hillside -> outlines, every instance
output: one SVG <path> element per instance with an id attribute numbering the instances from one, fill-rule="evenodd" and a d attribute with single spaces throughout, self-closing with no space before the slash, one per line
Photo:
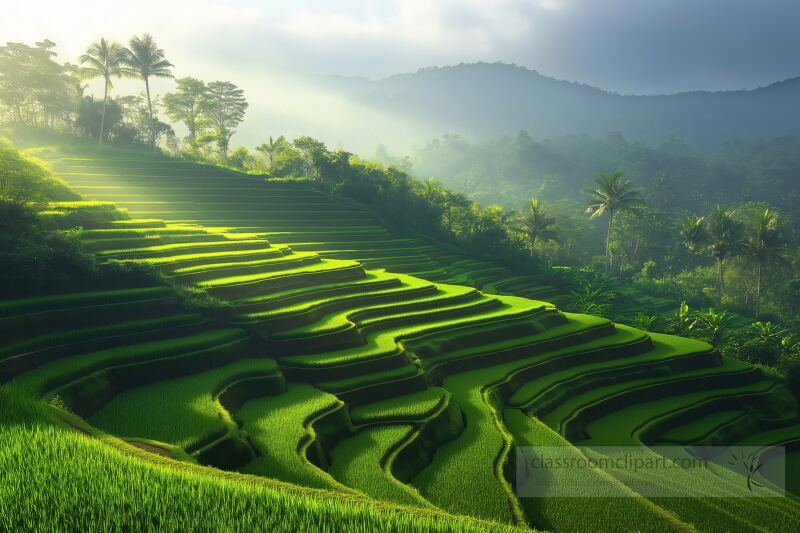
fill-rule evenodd
<path id="1" fill-rule="evenodd" d="M 620 132 L 630 140 L 660 143 L 674 136 L 682 137 L 692 146 L 712 148 L 727 140 L 769 138 L 800 133 L 800 77 L 752 90 L 710 92 L 702 91 L 653 96 L 621 95 L 586 85 L 547 77 L 534 70 L 502 63 L 479 63 L 422 69 L 414 73 L 401 74 L 374 81 L 355 78 L 329 77 L 321 82 L 352 101 L 426 125 L 425 131 L 454 132 L 479 136 L 513 135 L 524 129 L 537 138 L 552 138 L 572 134 L 585 134 L 604 137 L 610 132 Z"/>
<path id="2" fill-rule="evenodd" d="M 750 444 L 762 448 L 800 441 L 798 407 L 786 390 L 753 365 L 720 357 L 707 343 L 639 331 L 598 317 L 560 312 L 549 300 L 558 300 L 558 290 L 524 277 L 511 278 L 497 265 L 467 260 L 416 238 L 393 234 L 359 206 L 319 192 L 302 182 L 263 179 L 226 170 L 135 152 L 51 146 L 37 151 L 87 202 L 52 203 L 44 216 L 57 218 L 115 201 L 131 218 L 96 221 L 78 232 L 83 248 L 100 259 L 147 264 L 184 286 L 202 289 L 225 304 L 221 316 L 182 309 L 168 287 L 67 295 L 3 302 L 0 327 L 13 342 L 0 354 L 1 393 L 19 403 L 47 399 L 58 417 L 96 437 L 86 449 L 85 438 L 51 421 L 33 437 L 12 423 L 11 461 L 14 484 L 0 505 L 21 505 L 24 456 L 13 456 L 25 438 L 44 446 L 48 431 L 81 462 L 81 478 L 93 478 L 87 455 L 107 457 L 162 487 L 173 474 L 207 486 L 211 510 L 236 490 L 235 508 L 248 509 L 256 497 L 300 515 L 273 518 L 284 529 L 330 512 L 343 524 L 404 529 L 442 527 L 449 514 L 463 516 L 453 527 L 495 528 L 499 524 L 557 530 L 604 529 L 690 530 L 692 524 L 702 529 L 781 530 L 800 523 L 800 508 L 793 497 L 742 500 L 748 489 L 738 474 L 717 465 L 700 479 L 636 479 L 592 469 L 576 473 L 612 498 L 516 498 L 513 445 L 564 446 L 576 458 L 590 445 L 632 445 L 651 458 L 645 444 Z M 646 498 L 631 488 L 654 483 L 694 498 Z M 346 501 L 339 510 L 309 502 L 333 493 Z M 576 479 L 567 477 L 539 484 L 549 496 Z M 269 527 L 246 511 L 238 527 Z M 197 463 L 252 475 L 261 480 L 201 467 Z M 299 500 L 280 503 L 275 491 L 298 495 Z M 149 489 L 137 502 L 159 497 Z M 72 504 L 61 502 L 63 512 L 76 512 Z M 361 515 L 370 501 L 376 514 Z M 728 497 L 708 499 L 710 489 Z M 158 506 L 168 516 L 180 510 Z M 191 502 L 184 492 L 175 502 Z"/>

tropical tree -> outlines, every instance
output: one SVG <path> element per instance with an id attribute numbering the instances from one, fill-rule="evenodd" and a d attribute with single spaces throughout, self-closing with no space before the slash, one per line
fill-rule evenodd
<path id="1" fill-rule="evenodd" d="M 432 203 L 441 203 L 443 192 L 444 194 L 444 189 L 441 183 L 437 179 L 429 178 L 422 182 L 421 192 L 421 196 Z"/>
<path id="2" fill-rule="evenodd" d="M 309 136 L 302 136 L 293 140 L 293 145 L 299 152 L 303 165 L 304 173 L 306 178 L 312 177 L 315 172 L 317 162 L 327 150 L 324 143 Z"/>
<path id="3" fill-rule="evenodd" d="M 706 313 L 698 314 L 695 320 L 690 327 L 688 331 L 697 333 L 697 336 L 705 340 L 714 347 L 718 347 L 727 334 L 731 324 L 732 318 L 726 311 L 717 311 L 713 308 L 709 308 Z"/>
<path id="4" fill-rule="evenodd" d="M 174 93 L 165 94 L 163 100 L 165 110 L 170 119 L 184 123 L 188 130 L 187 140 L 193 145 L 197 137 L 200 125 L 202 103 L 208 92 L 206 85 L 203 81 L 192 77 L 184 77 L 176 80 L 176 89 Z"/>
<path id="5" fill-rule="evenodd" d="M 735 210 L 726 210 L 717 205 L 708 220 L 707 229 L 707 243 L 705 248 L 715 261 L 717 272 L 717 306 L 721 305 L 724 285 L 725 260 L 739 253 L 741 246 L 741 223 L 737 220 Z"/>
<path id="6" fill-rule="evenodd" d="M 129 42 L 129 47 L 122 50 L 120 60 L 122 67 L 121 73 L 128 77 L 143 80 L 145 84 L 150 126 L 150 145 L 155 148 L 155 125 L 149 81 L 152 78 L 174 78 L 171 69 L 174 65 L 166 60 L 164 50 L 159 48 L 151 35 L 146 33 L 141 36 L 133 36 Z"/>
<path id="7" fill-rule="evenodd" d="M 605 253 L 607 267 L 611 266 L 610 246 L 611 242 L 611 235 L 615 214 L 625 211 L 635 211 L 643 202 L 640 190 L 633 187 L 632 182 L 624 179 L 620 170 L 612 173 L 604 173 L 595 179 L 595 187 L 584 190 L 591 198 L 586 208 L 587 213 L 590 213 L 592 219 L 608 214 L 608 220 Z"/>
<path id="8" fill-rule="evenodd" d="M 681 336 L 689 336 L 696 319 L 695 314 L 690 308 L 688 304 L 684 301 L 682 301 L 676 313 L 667 319 L 668 326 L 673 334 Z"/>
<path id="9" fill-rule="evenodd" d="M 215 81 L 208 84 L 206 94 L 202 97 L 201 108 L 204 118 L 215 132 L 217 144 L 221 157 L 227 157 L 230 139 L 235 132 L 234 128 L 240 124 L 244 117 L 248 104 L 244 97 L 244 92 L 232 83 L 228 82 Z"/>
<path id="10" fill-rule="evenodd" d="M 11 121 L 31 125 L 39 125 L 52 128 L 58 118 L 64 125 L 70 125 L 81 98 L 81 87 L 75 75 L 74 67 L 68 64 L 62 65 L 55 61 L 55 43 L 47 39 L 36 43 L 33 47 L 20 43 L 9 42 L 4 46 L 0 46 L 0 107 L 6 107 Z"/>
<path id="11" fill-rule="evenodd" d="M 791 269 L 791 262 L 785 257 L 789 250 L 789 246 L 780 226 L 776 212 L 768 208 L 757 213 L 754 222 L 750 228 L 743 244 L 743 251 L 745 256 L 755 267 L 756 288 L 755 307 L 755 313 L 757 317 L 760 313 L 765 273 L 770 269 L 778 268 Z"/>
<path id="12" fill-rule="evenodd" d="M 690 215 L 679 222 L 678 232 L 681 240 L 690 253 L 695 254 L 701 253 L 707 244 L 707 231 L 705 217 Z"/>
<path id="13" fill-rule="evenodd" d="M 470 214 L 473 202 L 464 194 L 453 192 L 449 190 L 445 190 L 444 197 L 442 201 L 443 215 L 443 220 L 448 231 L 448 236 L 455 236 L 456 231 L 458 226 L 464 218 Z"/>
<path id="14" fill-rule="evenodd" d="M 518 215 L 515 229 L 525 235 L 530 252 L 530 256 L 533 257 L 535 244 L 538 239 L 548 239 L 553 237 L 556 233 L 551 229 L 556 220 L 546 213 L 539 199 L 532 197 L 527 208 Z"/>
<path id="15" fill-rule="evenodd" d="M 570 294 L 573 300 L 572 306 L 576 312 L 601 316 L 607 315 L 612 309 L 612 303 L 616 296 L 614 292 L 607 290 L 588 281 L 585 281 L 580 289 L 571 291 Z"/>
<path id="16" fill-rule="evenodd" d="M 271 136 L 270 136 L 267 143 L 263 143 L 255 148 L 256 150 L 261 152 L 266 156 L 269 171 L 272 172 L 274 167 L 276 158 L 281 151 L 287 148 L 289 144 L 285 137 L 282 135 L 275 139 Z"/>
<path id="17" fill-rule="evenodd" d="M 647 331 L 656 331 L 659 318 L 655 315 L 650 315 L 640 312 L 634 316 L 633 321 L 633 326 L 640 330 Z"/>
<path id="18" fill-rule="evenodd" d="M 82 66 L 79 72 L 81 78 L 86 79 L 102 78 L 104 82 L 104 91 L 99 138 L 99 144 L 103 144 L 105 137 L 105 125 L 109 91 L 112 87 L 111 77 L 120 78 L 123 74 L 123 68 L 121 64 L 121 56 L 122 48 L 118 43 L 101 38 L 87 49 L 86 53 L 80 56 L 79 60 Z"/>

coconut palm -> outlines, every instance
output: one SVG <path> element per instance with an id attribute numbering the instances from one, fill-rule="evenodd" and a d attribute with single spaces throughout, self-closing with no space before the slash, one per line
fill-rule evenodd
<path id="1" fill-rule="evenodd" d="M 707 231 L 705 217 L 691 215 L 680 221 L 678 230 L 681 239 L 686 247 L 692 254 L 699 254 L 707 243 Z"/>
<path id="2" fill-rule="evenodd" d="M 764 285 L 764 276 L 768 269 L 779 268 L 791 269 L 791 263 L 786 259 L 786 255 L 789 250 L 788 243 L 780 227 L 777 214 L 768 208 L 756 214 L 754 222 L 743 244 L 743 251 L 745 256 L 755 266 L 756 280 L 755 315 L 759 316 Z"/>
<path id="3" fill-rule="evenodd" d="M 555 223 L 555 219 L 544 211 L 542 204 L 538 198 L 532 197 L 529 204 L 525 210 L 518 215 L 515 229 L 526 236 L 530 250 L 530 256 L 533 258 L 535 242 L 539 239 L 547 239 L 552 238 L 555 234 L 551 227 Z"/>
<path id="4" fill-rule="evenodd" d="M 608 214 L 608 221 L 605 254 L 607 266 L 610 266 L 610 247 L 611 235 L 615 214 L 627 211 L 635 211 L 643 202 L 640 190 L 633 187 L 632 182 L 624 179 L 621 171 L 616 171 L 610 174 L 605 172 L 595 179 L 595 187 L 583 191 L 592 196 L 585 211 L 591 214 L 592 219 Z"/>
<path id="5" fill-rule="evenodd" d="M 164 50 L 159 48 L 150 34 L 145 33 L 141 37 L 137 36 L 132 37 L 129 42 L 129 47 L 122 51 L 120 61 L 123 66 L 122 73 L 129 77 L 143 80 L 145 83 L 149 117 L 151 146 L 155 144 L 153 110 L 149 82 L 150 78 L 174 78 L 170 68 L 175 66 L 165 59 Z"/>
<path id="6" fill-rule="evenodd" d="M 442 186 L 440 182 L 432 178 L 428 178 L 422 182 L 421 194 L 423 198 L 424 198 L 431 202 L 436 202 L 442 194 Z"/>
<path id="7" fill-rule="evenodd" d="M 122 48 L 118 43 L 101 38 L 87 49 L 86 53 L 80 56 L 79 60 L 82 66 L 79 72 L 81 78 L 85 79 L 104 78 L 104 95 L 101 116 L 99 143 L 103 143 L 105 135 L 105 123 L 108 95 L 109 91 L 112 87 L 111 77 L 120 78 L 123 74 L 120 61 Z"/>
<path id="8" fill-rule="evenodd" d="M 262 152 L 267 159 L 269 170 L 271 173 L 273 169 L 276 156 L 283 150 L 289 146 L 288 142 L 282 134 L 276 139 L 270 136 L 267 143 L 263 143 L 255 148 L 256 150 Z"/>
<path id="9" fill-rule="evenodd" d="M 725 260 L 738 254 L 741 249 L 741 239 L 742 227 L 737 218 L 734 210 L 726 210 L 717 205 L 709 218 L 707 228 L 707 242 L 706 249 L 715 260 L 717 269 L 717 306 L 721 305 L 724 286 L 724 276 Z"/>

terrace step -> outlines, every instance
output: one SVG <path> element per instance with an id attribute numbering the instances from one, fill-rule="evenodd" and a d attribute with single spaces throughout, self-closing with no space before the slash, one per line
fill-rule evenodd
<path id="1" fill-rule="evenodd" d="M 187 336 L 171 337 L 109 348 L 59 359 L 16 376 L 8 385 L 29 396 L 41 396 L 107 368 L 140 363 L 211 349 L 218 346 L 225 347 L 237 342 L 246 342 L 249 348 L 249 340 L 244 331 L 238 328 L 209 329 Z M 87 389 L 76 389 L 78 393 L 92 395 Z"/>
<path id="2" fill-rule="evenodd" d="M 376 499 L 414 507 L 435 508 L 423 498 L 417 491 L 394 478 L 389 471 L 395 452 L 413 437 L 419 429 L 414 424 L 397 424 L 395 425 L 376 425 L 361 429 L 357 434 L 341 441 L 333 450 L 331 459 L 330 474 L 342 483 L 363 492 Z"/>
<path id="3" fill-rule="evenodd" d="M 302 329 L 281 332 L 270 337 L 268 343 L 271 348 L 287 354 L 299 354 L 311 352 L 324 352 L 362 346 L 365 338 L 391 328 L 395 329 L 407 324 L 419 325 L 435 321 L 440 322 L 452 316 L 460 317 L 475 316 L 501 306 L 500 301 L 482 297 L 478 292 L 469 292 L 452 299 L 452 302 L 437 307 L 437 299 L 422 299 L 419 303 L 409 302 L 405 313 L 393 313 L 398 309 L 402 309 L 402 304 L 377 306 L 344 312 L 332 320 L 326 321 L 324 328 Z M 348 314 L 357 315 L 352 321 L 348 318 Z M 381 317 L 380 312 L 388 313 Z"/>
<path id="4" fill-rule="evenodd" d="M 216 263 L 210 262 L 200 265 L 177 268 L 171 271 L 171 275 L 178 281 L 185 284 L 201 282 L 222 277 L 243 276 L 298 268 L 321 262 L 321 257 L 315 254 L 307 252 L 253 260 L 228 262 L 226 258 L 219 258 L 222 262 Z"/>
<path id="5" fill-rule="evenodd" d="M 390 302 L 403 302 L 425 295 L 436 293 L 436 288 L 431 284 L 415 282 L 403 284 L 405 278 L 393 277 L 394 282 L 388 289 L 385 285 L 378 285 L 374 291 L 370 285 L 360 292 L 349 291 L 343 294 L 339 293 L 323 299 L 310 299 L 298 304 L 282 307 L 259 313 L 253 313 L 247 316 L 247 320 L 256 324 L 257 331 L 261 334 L 281 331 L 308 325 L 319 321 L 332 312 L 345 309 L 349 313 L 357 313 L 358 305 L 371 304 L 386 304 Z M 309 296 L 320 295 L 316 291 L 307 295 Z"/>
<path id="6" fill-rule="evenodd" d="M 481 294 L 474 289 L 438 286 L 410 278 L 403 278 L 408 290 L 392 291 L 386 303 L 380 302 L 376 305 L 372 302 L 365 302 L 360 298 L 351 305 L 326 308 L 322 323 L 309 327 L 302 327 L 281 332 L 272 336 L 273 339 L 287 339 L 321 335 L 339 330 L 343 327 L 352 324 L 362 327 L 369 325 L 377 326 L 382 320 L 390 320 L 396 316 L 403 316 L 410 311 L 443 311 L 447 307 L 481 299 Z M 344 311 L 332 313 L 343 307 Z"/>
<path id="7" fill-rule="evenodd" d="M 102 327 L 74 330 L 64 334 L 35 339 L 26 344 L 29 348 L 9 346 L 6 353 L 14 354 L 0 359 L 0 383 L 8 381 L 18 375 L 55 360 L 76 355 L 144 341 L 152 341 L 173 337 L 188 336 L 209 329 L 210 324 L 202 319 L 201 315 L 176 315 L 153 319 L 125 322 Z"/>
<path id="8" fill-rule="evenodd" d="M 197 243 L 207 243 L 224 241 L 225 237 L 217 234 L 205 233 L 199 234 L 173 235 L 148 235 L 137 237 L 117 237 L 97 239 L 91 238 L 81 238 L 81 247 L 84 251 L 92 253 L 101 252 L 111 253 L 117 250 L 122 249 L 129 250 L 137 248 L 145 248 L 170 244 Z"/>
<path id="9" fill-rule="evenodd" d="M 228 250 L 212 252 L 180 254 L 154 258 L 140 259 L 134 260 L 163 270 L 169 271 L 186 268 L 198 267 L 217 262 L 231 263 L 280 258 L 286 256 L 287 249 L 279 246 L 272 246 L 268 248 L 249 250 Z"/>
<path id="10" fill-rule="evenodd" d="M 381 399 L 356 407 L 350 407 L 351 420 L 355 426 L 404 422 L 412 422 L 423 421 L 429 418 L 440 410 L 442 406 L 450 403 L 450 395 L 447 390 L 439 387 L 430 387 L 418 392 L 403 395 L 388 399 Z"/>
<path id="11" fill-rule="evenodd" d="M 236 308 L 246 312 L 240 316 L 244 322 L 251 321 L 257 321 L 264 317 L 270 317 L 276 310 L 302 306 L 305 302 L 311 302 L 348 294 L 360 294 L 364 292 L 371 292 L 398 287 L 401 282 L 398 277 L 390 276 L 381 273 L 367 272 L 362 279 L 329 284 L 312 285 L 239 299 L 232 302 Z"/>
<path id="12" fill-rule="evenodd" d="M 343 436 L 350 434 L 349 419 L 344 411 L 342 402 L 308 384 L 289 382 L 285 394 L 265 397 L 245 402 L 235 414 L 236 418 L 242 421 L 242 428 L 250 435 L 250 439 L 257 453 L 257 457 L 241 471 L 245 473 L 266 476 L 310 487 L 333 489 L 348 492 L 353 492 L 336 481 L 323 469 L 327 467 L 330 450 Z"/>
<path id="13" fill-rule="evenodd" d="M 440 333 L 473 325 L 497 323 L 532 317 L 544 309 L 544 305 L 539 302 L 524 301 L 513 297 L 497 297 L 500 304 L 495 309 L 485 310 L 481 313 L 457 318 L 427 316 L 428 320 L 411 323 L 404 317 L 387 329 L 383 330 L 388 324 L 379 325 L 382 330 L 366 336 L 367 343 L 357 348 L 319 353 L 311 355 L 288 355 L 279 357 L 282 364 L 301 367 L 317 368 L 369 361 L 370 359 L 381 358 L 397 353 L 398 349 L 406 340 L 430 334 Z"/>
<path id="14" fill-rule="evenodd" d="M 316 264 L 313 269 L 307 266 L 286 270 L 253 275 L 226 277 L 205 281 L 198 284 L 201 288 L 205 289 L 211 294 L 218 297 L 234 300 L 260 293 L 306 285 L 313 285 L 321 283 L 329 283 L 337 281 L 346 281 L 359 279 L 365 276 L 363 268 L 360 264 L 353 262 L 330 260 L 326 260 Z"/>
<path id="15" fill-rule="evenodd" d="M 137 248 L 111 250 L 99 252 L 98 256 L 105 259 L 118 258 L 132 259 L 143 258 L 160 258 L 172 256 L 182 252 L 201 253 L 244 250 L 263 250 L 270 247 L 269 241 L 256 239 L 246 240 L 226 240 L 209 243 L 188 243 L 170 244 Z"/>
<path id="16" fill-rule="evenodd" d="M 24 339 L 47 335 L 59 331 L 103 325 L 128 320 L 142 319 L 154 315 L 164 315 L 175 312 L 178 308 L 178 301 L 173 293 L 158 292 L 141 292 L 142 299 L 129 300 L 108 298 L 109 303 L 89 303 L 82 306 L 80 301 L 75 301 L 76 307 L 69 308 L 69 300 L 61 300 L 62 307 L 55 303 L 51 309 L 28 312 L 23 314 L 0 317 L 0 329 L 6 341 L 10 343 Z M 59 329 L 54 330 L 52 324 L 59 324 Z"/>
<path id="17" fill-rule="evenodd" d="M 274 360 L 240 358 L 230 363 L 208 370 L 201 368 L 188 368 L 186 376 L 174 378 L 165 377 L 149 384 L 144 384 L 120 393 L 89 418 L 89 423 L 113 434 L 155 440 L 177 446 L 191 453 L 236 432 L 238 427 L 221 403 L 220 397 L 228 392 L 232 386 L 240 387 L 249 380 L 257 380 L 258 395 L 277 394 L 283 392 L 285 384 Z M 243 392 L 237 391 L 240 401 Z"/>
<path id="18" fill-rule="evenodd" d="M 335 394 L 350 406 L 357 406 L 383 399 L 424 390 L 428 387 L 424 374 L 416 365 L 408 364 L 384 371 L 358 375 L 340 380 L 319 382 L 315 385 L 322 390 Z"/>
<path id="19" fill-rule="evenodd" d="M 578 441 L 586 438 L 585 428 L 592 422 L 629 405 L 664 396 L 678 396 L 705 389 L 717 389 L 734 388 L 759 382 L 762 376 L 759 370 L 748 365 L 737 365 L 726 361 L 727 365 L 718 367 L 704 368 L 692 371 L 680 372 L 659 378 L 651 378 L 623 382 L 620 386 L 600 387 L 589 392 L 572 398 L 544 417 L 543 421 L 552 427 L 557 427 L 569 440 Z"/>

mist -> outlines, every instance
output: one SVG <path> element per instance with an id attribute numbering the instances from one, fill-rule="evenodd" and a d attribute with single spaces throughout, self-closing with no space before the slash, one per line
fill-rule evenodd
<path id="1" fill-rule="evenodd" d="M 599 5 L 583 0 L 494 1 L 324 2 L 187 1 L 109 5 L 99 1 L 81 2 L 81 10 L 60 2 L 41 0 L 8 5 L 0 26 L 2 40 L 32 43 L 47 37 L 57 43 L 58 60 L 75 63 L 89 43 L 101 36 L 125 43 L 132 34 L 152 33 L 175 67 L 176 77 L 193 76 L 208 81 L 223 79 L 242 87 L 251 106 L 231 145 L 255 146 L 271 135 L 312 135 L 335 147 L 370 155 L 380 143 L 402 153 L 448 131 L 475 136 L 513 134 L 523 128 L 542 138 L 570 133 L 601 134 L 623 129 L 610 125 L 594 128 L 580 124 L 559 130 L 537 127 L 538 117 L 528 122 L 510 122 L 504 127 L 467 124 L 458 115 L 437 115 L 437 102 L 415 107 L 404 104 L 403 98 L 419 101 L 412 91 L 378 88 L 363 83 L 431 66 L 485 61 L 514 63 L 559 79 L 577 81 L 624 94 L 663 94 L 691 90 L 751 89 L 798 75 L 795 51 L 800 41 L 796 31 L 780 31 L 798 19 L 800 6 L 783 0 L 765 2 L 675 1 L 636 2 L 617 0 Z M 136 94 L 144 88 L 133 81 L 116 82 L 113 95 Z M 162 94 L 172 89 L 172 81 L 155 81 L 154 93 Z M 465 115 L 473 113 L 469 102 L 456 100 Z M 100 94 L 100 83 L 91 83 L 90 92 Z"/>

